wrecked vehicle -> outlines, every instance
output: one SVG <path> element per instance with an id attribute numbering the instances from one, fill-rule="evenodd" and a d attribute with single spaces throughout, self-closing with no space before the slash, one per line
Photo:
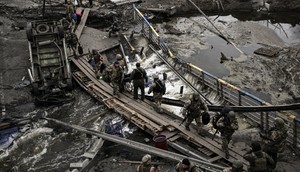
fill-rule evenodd
<path id="1" fill-rule="evenodd" d="M 70 66 L 68 59 L 67 52 L 67 48 L 64 36 L 64 32 L 63 27 L 60 22 L 54 21 L 46 21 L 42 20 L 40 21 L 34 21 L 27 24 L 26 32 L 29 45 L 30 61 L 31 67 L 28 71 L 31 82 L 32 90 L 33 95 L 35 96 L 36 104 L 59 104 L 67 102 L 74 100 L 71 92 L 73 88 L 71 71 Z"/>

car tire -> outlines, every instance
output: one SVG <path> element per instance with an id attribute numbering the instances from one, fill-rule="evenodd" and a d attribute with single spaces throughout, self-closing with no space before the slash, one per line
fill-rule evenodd
<path id="1" fill-rule="evenodd" d="M 49 32 L 50 28 L 47 24 L 39 24 L 36 28 L 37 32 L 42 34 L 45 33 Z"/>

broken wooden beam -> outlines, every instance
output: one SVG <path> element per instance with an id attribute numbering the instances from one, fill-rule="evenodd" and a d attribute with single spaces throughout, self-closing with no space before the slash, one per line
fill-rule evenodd
<path id="1" fill-rule="evenodd" d="M 171 6 L 173 7 L 163 8 L 144 8 L 140 10 L 142 11 L 146 11 L 158 14 L 164 14 L 168 16 L 174 15 L 176 12 L 177 11 L 175 6 Z"/>
<path id="2" fill-rule="evenodd" d="M 115 3 L 117 7 L 118 6 L 119 6 L 127 4 L 138 3 L 142 2 L 142 0 L 126 0 L 128 1 L 124 1 Z"/>

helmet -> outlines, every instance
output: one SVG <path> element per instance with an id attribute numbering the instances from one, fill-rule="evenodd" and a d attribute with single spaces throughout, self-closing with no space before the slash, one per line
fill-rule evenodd
<path id="1" fill-rule="evenodd" d="M 182 164 L 187 165 L 185 166 L 190 166 L 190 162 L 189 159 L 186 158 L 182 160 Z"/>
<path id="2" fill-rule="evenodd" d="M 235 169 L 242 169 L 243 167 L 243 163 L 241 161 L 237 160 L 232 163 L 232 168 Z"/>
<path id="3" fill-rule="evenodd" d="M 200 97 L 201 96 L 197 93 L 193 93 L 193 98 L 198 100 Z"/>
<path id="4" fill-rule="evenodd" d="M 260 151 L 261 149 L 261 145 L 257 142 L 252 142 L 251 145 L 252 151 L 257 152 L 255 151 Z"/>
<path id="5" fill-rule="evenodd" d="M 226 114 L 230 112 L 231 110 L 232 112 L 232 108 L 230 106 L 226 105 L 222 108 L 221 112 L 222 114 Z"/>
<path id="6" fill-rule="evenodd" d="M 122 59 L 122 55 L 121 54 L 117 54 L 116 57 L 117 60 L 121 60 Z"/>
<path id="7" fill-rule="evenodd" d="M 151 155 L 147 154 L 143 156 L 142 161 L 143 163 L 148 164 L 151 162 Z"/>
<path id="8" fill-rule="evenodd" d="M 284 125 L 284 120 L 280 118 L 276 117 L 274 121 L 274 126 L 277 127 L 283 127 Z"/>
<path id="9" fill-rule="evenodd" d="M 235 118 L 235 112 L 233 111 L 229 111 L 227 115 L 227 116 L 231 119 Z"/>
<path id="10" fill-rule="evenodd" d="M 153 78 L 156 79 L 158 79 L 159 78 L 157 74 L 153 74 Z"/>

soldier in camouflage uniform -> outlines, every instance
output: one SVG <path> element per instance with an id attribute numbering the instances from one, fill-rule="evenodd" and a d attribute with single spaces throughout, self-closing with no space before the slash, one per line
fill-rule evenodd
<path id="1" fill-rule="evenodd" d="M 103 61 L 104 60 L 100 53 L 97 50 L 93 49 L 92 52 L 91 56 L 90 54 L 90 59 L 89 61 L 93 67 L 94 71 L 95 69 L 96 78 L 98 79 L 102 76 L 104 69 L 105 71 L 106 66 Z"/>
<path id="2" fill-rule="evenodd" d="M 73 51 L 73 55 L 76 57 L 77 57 L 76 52 L 78 41 L 78 39 L 75 33 L 73 32 L 68 31 L 64 32 L 66 33 L 66 42 L 70 50 L 71 49 Z"/>
<path id="3" fill-rule="evenodd" d="M 232 163 L 232 167 L 228 168 L 226 168 L 222 171 L 225 172 L 243 172 L 243 162 L 242 162 L 238 160 L 237 160 Z"/>
<path id="4" fill-rule="evenodd" d="M 112 72 L 111 71 L 110 80 L 111 81 L 113 88 L 113 95 L 119 96 L 119 93 L 122 86 L 123 76 L 124 78 L 124 72 L 122 68 L 122 66 L 121 68 L 118 61 L 116 61 L 110 66 L 108 67 L 110 67 Z"/>
<path id="5" fill-rule="evenodd" d="M 136 69 L 134 69 L 130 76 L 130 80 L 133 80 L 134 92 L 134 99 L 138 99 L 138 89 L 142 90 L 141 91 L 141 99 L 143 102 L 145 95 L 145 80 L 147 83 L 147 76 L 146 71 L 142 68 L 140 67 L 140 63 L 136 63 Z"/>
<path id="6" fill-rule="evenodd" d="M 66 14 L 67 19 L 70 21 L 72 20 L 72 16 L 74 12 L 75 9 L 75 5 L 70 1 L 72 0 L 68 0 L 67 4 L 68 3 L 67 5 Z"/>
<path id="7" fill-rule="evenodd" d="M 124 71 L 125 67 L 125 61 L 121 54 L 117 54 L 116 57 L 117 62 L 118 61 L 120 65 L 123 69 Z"/>
<path id="8" fill-rule="evenodd" d="M 217 125 L 221 134 L 222 143 L 222 147 L 225 153 L 227 160 L 229 157 L 228 145 L 235 130 L 238 130 L 238 123 L 234 112 L 228 109 L 229 110 L 224 110 L 228 108 L 224 107 L 222 111 L 223 115 L 217 122 Z"/>
<path id="9" fill-rule="evenodd" d="M 176 172 L 202 172 L 202 171 L 199 167 L 194 165 L 187 159 L 183 159 L 182 161 L 178 163 L 175 167 Z"/>
<path id="10" fill-rule="evenodd" d="M 165 93 L 166 90 L 165 83 L 159 79 L 158 75 L 154 74 L 153 77 L 154 80 L 152 85 L 150 87 L 148 91 L 148 95 L 149 94 L 152 92 L 153 92 L 153 96 L 156 106 L 156 108 L 158 112 L 162 112 L 161 105 L 162 97 Z"/>
<path id="11" fill-rule="evenodd" d="M 185 124 L 185 128 L 188 130 L 190 130 L 189 126 L 192 122 L 195 118 L 195 120 L 198 126 L 198 133 L 200 134 L 202 126 L 201 117 L 201 110 L 203 110 L 206 112 L 208 112 L 208 108 L 206 104 L 202 101 L 198 93 L 194 93 L 191 99 L 190 98 L 190 103 L 186 104 L 184 109 L 183 112 L 184 116 L 186 113 L 187 117 L 187 121 Z"/>
<path id="12" fill-rule="evenodd" d="M 279 118 L 275 118 L 274 125 L 268 132 L 267 135 L 260 134 L 262 138 L 263 138 L 265 142 L 264 151 L 272 157 L 275 163 L 274 164 L 273 169 L 275 169 L 277 163 L 278 153 L 279 152 L 283 152 L 286 143 L 287 133 L 288 130 L 284 123 L 283 119 Z"/>
<path id="13" fill-rule="evenodd" d="M 267 172 L 271 171 L 270 167 L 274 165 L 274 162 L 272 158 L 266 153 L 261 150 L 261 147 L 259 143 L 257 142 L 253 142 L 251 146 L 252 148 L 252 150 L 244 155 L 244 159 L 248 161 L 250 165 L 248 169 L 249 172 Z"/>

